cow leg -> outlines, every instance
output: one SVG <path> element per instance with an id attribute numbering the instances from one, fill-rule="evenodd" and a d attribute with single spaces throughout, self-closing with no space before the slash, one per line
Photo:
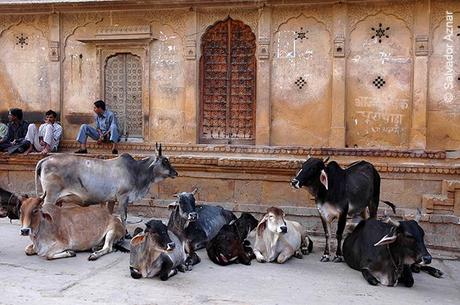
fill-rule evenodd
<path id="1" fill-rule="evenodd" d="M 441 278 L 443 276 L 443 272 L 440 270 L 430 266 L 421 265 L 420 268 L 420 270 L 425 272 L 429 274 L 434 277 L 439 278 Z"/>
<path id="2" fill-rule="evenodd" d="M 380 282 L 372 275 L 368 269 L 362 269 L 361 271 L 363 276 L 368 282 L 370 284 L 375 286 L 376 285 Z"/>
<path id="3" fill-rule="evenodd" d="M 285 249 L 279 254 L 277 258 L 277 262 L 281 264 L 285 262 L 294 254 L 291 249 Z"/>
<path id="4" fill-rule="evenodd" d="M 112 247 L 116 234 L 114 230 L 109 230 L 106 235 L 104 245 L 101 250 L 96 251 L 91 254 L 88 258 L 88 260 L 92 261 L 97 259 L 102 256 L 111 252 L 112 252 Z"/>
<path id="5" fill-rule="evenodd" d="M 248 255 L 244 249 L 241 249 L 240 255 L 238 257 L 239 262 L 245 265 L 250 265 L 251 263 L 251 259 L 250 255 Z"/>
<path id="6" fill-rule="evenodd" d="M 399 281 L 403 283 L 406 287 L 412 287 L 414 283 L 414 279 L 413 278 L 411 269 L 410 265 L 404 264 L 403 267 L 403 271 L 400 277 Z"/>
<path id="7" fill-rule="evenodd" d="M 64 251 L 48 255 L 47 256 L 46 258 L 49 260 L 64 258 L 71 257 L 75 257 L 76 255 L 75 251 L 70 250 L 66 250 Z"/>
<path id="8" fill-rule="evenodd" d="M 30 256 L 32 255 L 36 255 L 37 253 L 35 249 L 33 244 L 28 245 L 25 249 L 25 251 L 26 255 Z"/>
<path id="9" fill-rule="evenodd" d="M 253 251 L 257 261 L 261 263 L 263 263 L 267 262 L 265 258 L 261 253 L 259 250 L 256 249 Z"/>
<path id="10" fill-rule="evenodd" d="M 326 241 L 325 248 L 323 255 L 320 260 L 322 262 L 327 262 L 331 259 L 329 258 L 330 250 L 330 233 L 331 231 L 330 224 L 326 218 L 320 212 L 320 216 L 323 227 L 325 233 L 325 237 Z"/>
<path id="11" fill-rule="evenodd" d="M 122 222 L 123 226 L 126 227 L 127 213 L 127 209 L 129 201 L 128 202 L 128 197 L 124 196 L 120 196 L 122 197 L 117 197 L 117 201 L 119 204 L 120 217 Z M 132 237 L 126 229 L 125 239 L 131 239 Z"/>
<path id="12" fill-rule="evenodd" d="M 173 263 L 170 258 L 165 258 L 162 264 L 161 269 L 159 273 L 159 277 L 162 281 L 166 281 L 169 277 L 174 275 L 177 273 L 177 269 L 174 274 L 174 270 L 176 270 L 171 267 L 173 267 Z"/>
<path id="13" fill-rule="evenodd" d="M 336 255 L 333 260 L 335 262 L 343 262 L 344 260 L 343 256 L 342 255 L 342 247 L 341 247 L 343 231 L 344 231 L 346 223 L 347 215 L 346 211 L 345 211 L 341 213 L 339 217 L 337 230 L 336 234 L 337 242 Z"/>

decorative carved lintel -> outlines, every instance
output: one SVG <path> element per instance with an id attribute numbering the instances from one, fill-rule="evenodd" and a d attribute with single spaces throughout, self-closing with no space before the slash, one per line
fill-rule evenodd
<path id="1" fill-rule="evenodd" d="M 55 62 L 59 61 L 59 42 L 57 41 L 50 41 L 49 44 L 49 57 L 50 61 Z"/>
<path id="2" fill-rule="evenodd" d="M 345 57 L 345 39 L 343 35 L 337 35 L 335 39 L 334 40 L 334 57 L 339 58 Z"/>
<path id="3" fill-rule="evenodd" d="M 270 43 L 270 39 L 268 38 L 262 37 L 264 38 L 259 38 L 258 55 L 259 60 L 262 60 L 269 59 L 270 55 L 270 48 L 269 50 Z"/>
<path id="4" fill-rule="evenodd" d="M 415 41 L 415 55 L 418 56 L 428 56 L 429 50 L 428 40 L 428 36 L 426 35 L 417 35 Z"/>
<path id="5" fill-rule="evenodd" d="M 188 60 L 195 60 L 196 58 L 196 40 L 192 39 L 187 39 L 185 43 L 185 53 L 184 57 Z"/>
<path id="6" fill-rule="evenodd" d="M 98 30 L 93 37 L 83 37 L 76 39 L 79 41 L 85 43 L 107 44 L 132 43 L 148 43 L 154 39 L 151 33 L 150 25 L 146 25 L 144 26 L 118 26 L 104 27 Z"/>

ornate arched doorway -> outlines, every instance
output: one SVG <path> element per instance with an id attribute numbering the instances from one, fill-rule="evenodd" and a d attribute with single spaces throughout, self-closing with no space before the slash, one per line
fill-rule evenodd
<path id="1" fill-rule="evenodd" d="M 106 61 L 104 73 L 104 91 L 105 101 L 109 108 L 115 113 L 118 120 L 120 130 L 123 137 L 130 138 L 143 138 L 142 92 L 142 66 L 140 57 L 129 53 L 118 53 L 118 54 L 108 57 Z"/>
<path id="2" fill-rule="evenodd" d="M 256 38 L 250 27 L 242 22 L 228 18 L 223 21 L 219 21 L 205 32 L 201 39 L 200 78 L 200 143 L 255 144 L 255 112 L 256 90 L 256 61 L 255 57 L 256 43 Z"/>

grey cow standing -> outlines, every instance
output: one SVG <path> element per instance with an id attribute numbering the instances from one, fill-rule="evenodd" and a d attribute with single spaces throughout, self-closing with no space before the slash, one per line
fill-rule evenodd
<path id="1" fill-rule="evenodd" d="M 136 160 L 128 154 L 123 154 L 117 158 L 106 160 L 70 155 L 53 155 L 39 161 L 36 167 L 35 178 L 37 197 L 39 193 L 39 185 L 46 194 L 44 204 L 54 204 L 67 201 L 76 200 L 85 205 L 99 204 L 105 202 L 116 200 L 120 204 L 122 222 L 126 221 L 128 204 L 141 199 L 148 193 L 151 183 L 157 183 L 169 177 L 174 179 L 178 174 L 167 158 L 163 156 L 160 145 L 156 155 L 140 160 Z"/>

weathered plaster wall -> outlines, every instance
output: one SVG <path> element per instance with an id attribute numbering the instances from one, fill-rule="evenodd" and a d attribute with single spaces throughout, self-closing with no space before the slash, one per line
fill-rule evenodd
<path id="1" fill-rule="evenodd" d="M 142 59 L 143 79 L 142 119 L 144 138 L 147 142 L 197 143 L 199 127 L 199 65 L 201 37 L 210 26 L 228 17 L 242 21 L 250 27 L 257 39 L 256 120 L 256 143 L 266 145 L 297 145 L 310 146 L 398 148 L 455 150 L 460 148 L 460 71 L 458 55 L 460 47 L 460 2 L 453 1 L 403 0 L 397 1 L 326 5 L 276 5 L 269 7 L 210 8 L 199 5 L 193 8 L 111 11 L 102 7 L 89 12 L 67 11 L 46 14 L 0 15 L 0 115 L 13 106 L 22 107 L 27 112 L 39 113 L 51 108 L 61 112 L 65 139 L 74 139 L 80 124 L 93 121 L 92 102 L 104 96 L 103 83 L 104 61 L 111 52 L 131 52 Z M 104 27 L 149 26 L 154 39 L 145 46 L 124 45 L 108 47 L 77 41 L 83 37 L 92 37 Z M 452 41 L 446 39 L 446 11 L 452 11 Z M 16 44 L 21 33 L 27 36 L 27 45 Z M 447 76 L 452 79 L 450 87 L 445 89 Z M 447 61 L 446 52 L 452 52 L 452 61 Z"/>
<path id="2" fill-rule="evenodd" d="M 322 20 L 308 15 L 308 10 L 299 15 L 296 11 L 292 10 L 289 19 L 283 21 L 273 36 L 273 44 L 271 86 L 271 145 L 306 145 L 318 147 L 328 146 L 329 130 L 330 130 L 332 61 L 331 50 L 331 37 L 328 27 L 327 20 Z M 283 13 L 275 10 L 273 14 Z"/>
<path id="3" fill-rule="evenodd" d="M 4 16 L 0 25 L 0 112 L 6 111 L 12 107 L 21 107 L 31 112 L 41 112 L 44 108 L 51 109 L 52 102 L 50 95 L 50 66 L 48 58 L 48 15 L 24 16 Z"/>
<path id="4" fill-rule="evenodd" d="M 429 99 L 427 107 L 428 124 L 427 137 L 428 146 L 440 149 L 459 149 L 460 145 L 460 2 L 456 1 L 438 1 L 434 3 L 433 13 L 431 17 L 432 35 L 432 41 L 431 46 L 433 51 L 430 57 L 429 74 Z"/>

